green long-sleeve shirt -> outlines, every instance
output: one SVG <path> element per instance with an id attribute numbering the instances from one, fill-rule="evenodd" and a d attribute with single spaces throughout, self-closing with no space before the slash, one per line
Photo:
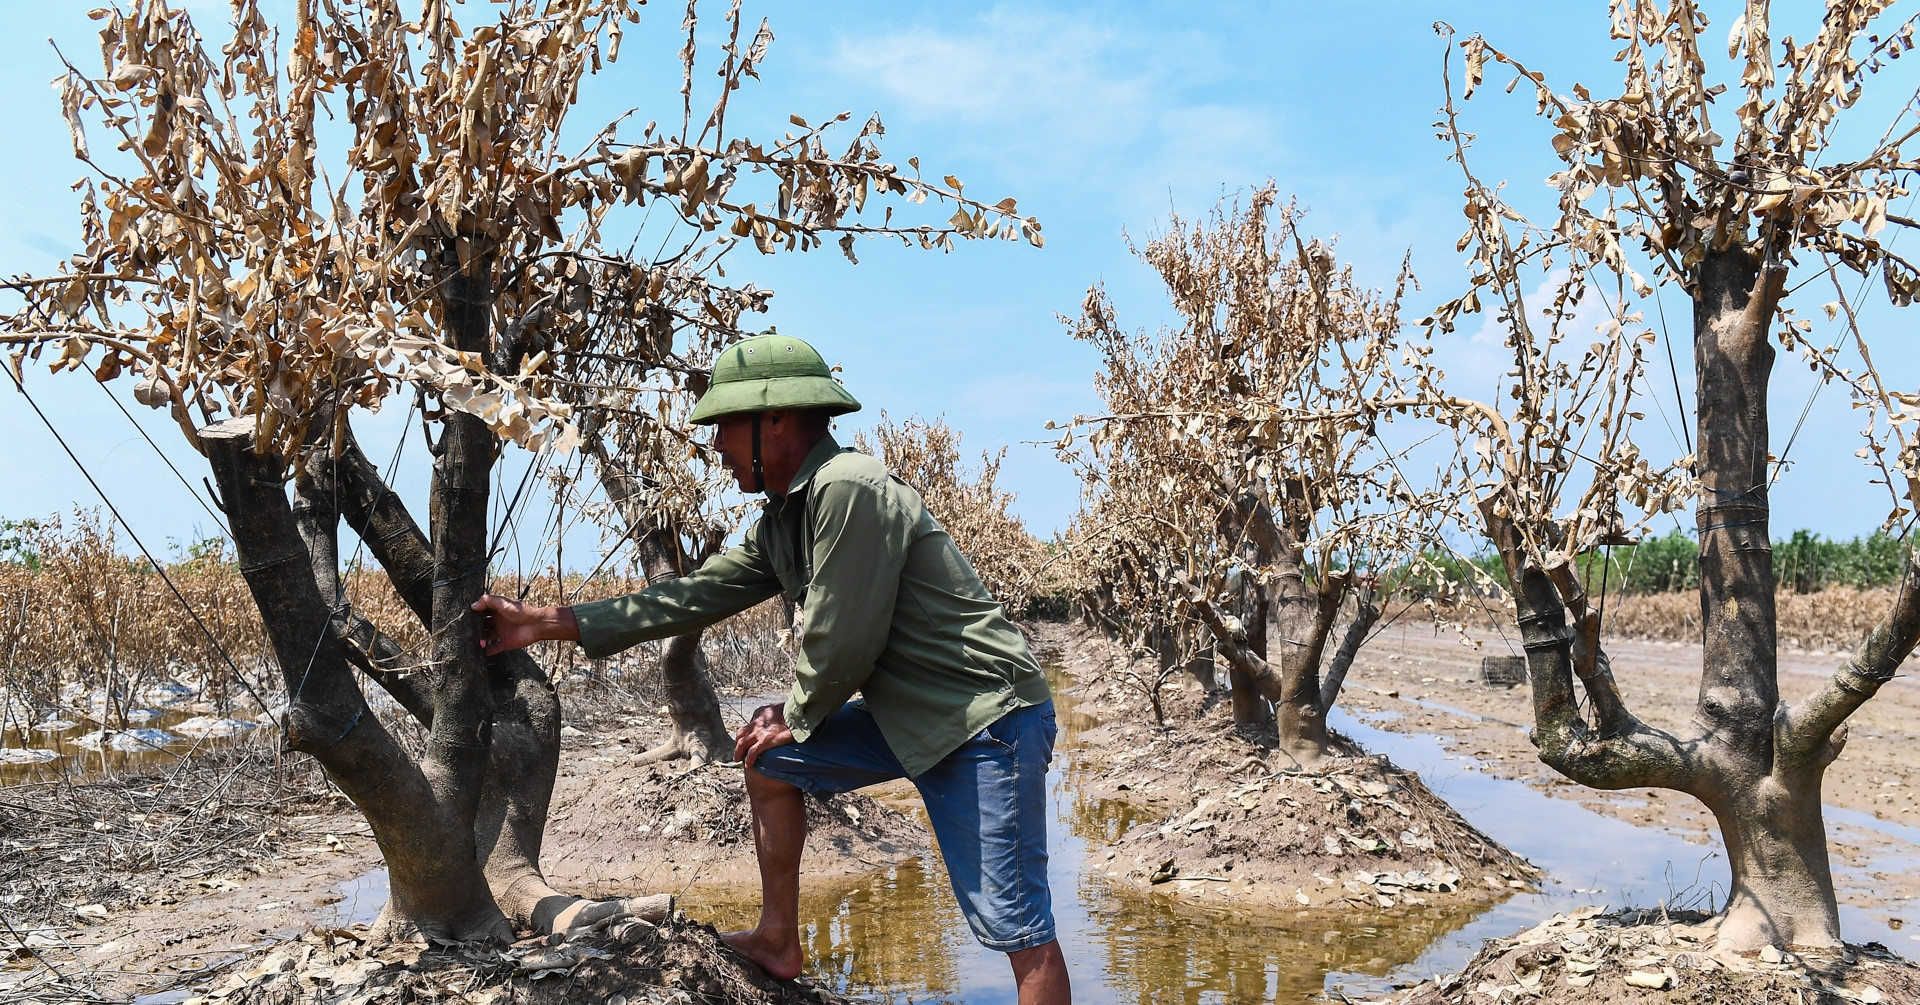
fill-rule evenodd
<path id="1" fill-rule="evenodd" d="M 1023 638 L 914 490 L 873 458 L 841 447 L 828 435 L 808 453 L 784 498 L 770 498 L 740 545 L 709 560 L 691 575 L 653 585 L 642 592 L 574 607 L 582 646 L 590 657 L 603 657 L 637 644 L 704 628 L 784 591 L 806 612 L 795 683 L 785 707 L 786 721 L 801 742 L 857 691 L 862 694 L 885 739 L 909 776 L 921 774 L 1005 712 L 1049 700 L 1050 688 Z"/>

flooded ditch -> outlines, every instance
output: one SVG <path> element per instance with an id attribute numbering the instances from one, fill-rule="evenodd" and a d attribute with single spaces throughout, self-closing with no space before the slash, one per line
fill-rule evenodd
<path id="1" fill-rule="evenodd" d="M 20 706 L 0 696 L 0 706 L 8 713 L 0 730 L 0 786 L 59 777 L 88 776 L 167 766 L 209 744 L 228 742 L 259 728 L 259 722 L 221 714 L 189 688 L 174 683 L 143 689 L 139 703 L 116 714 L 107 712 L 104 692 L 63 695 L 63 706 L 37 715 L 22 715 Z"/>

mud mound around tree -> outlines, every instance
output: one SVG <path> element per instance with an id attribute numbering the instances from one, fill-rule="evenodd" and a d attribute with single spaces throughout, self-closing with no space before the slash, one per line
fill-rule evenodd
<path id="1" fill-rule="evenodd" d="M 618 892 L 672 890 L 691 882 L 750 882 L 757 876 L 749 806 L 739 765 L 713 763 L 690 769 L 684 761 L 636 766 L 624 758 L 573 758 L 565 767 L 555 792 L 543 866 L 550 883 L 592 897 Z M 804 861 L 810 875 L 866 872 L 926 853 L 929 839 L 919 823 L 861 793 L 844 793 L 825 801 L 808 798 L 809 831 Z"/>
<path id="2" fill-rule="evenodd" d="M 1713 950 L 1717 919 L 1700 913 L 1633 910 L 1604 915 L 1593 907 L 1554 918 L 1511 938 L 1490 940 L 1460 974 L 1442 976 L 1380 1000 L 1395 1005 L 1446 1005 L 1466 1001 L 1491 1005 L 1524 1000 L 1552 1005 L 1728 1005 L 1732 1003 L 1792 1002 L 1807 1005 L 1830 1005 L 1920 1002 L 1920 969 L 1877 942 L 1830 951 L 1766 949 L 1756 956 Z"/>
<path id="3" fill-rule="evenodd" d="M 1169 729 L 1156 728 L 1141 698 L 1110 672 L 1117 652 L 1103 636 L 1057 628 L 1062 668 L 1082 681 L 1078 710 L 1105 721 L 1080 732 L 1088 774 L 1074 779 L 1082 821 L 1100 821 L 1088 835 L 1095 864 L 1114 880 L 1195 901 L 1262 903 L 1306 909 L 1358 907 L 1374 909 L 1500 900 L 1532 885 L 1539 871 L 1468 823 L 1413 774 L 1336 736 L 1332 755 L 1305 768 L 1275 749 L 1274 729 L 1236 729 L 1224 693 L 1172 686 L 1161 696 Z"/>
<path id="4" fill-rule="evenodd" d="M 630 920 L 572 939 L 559 936 L 527 940 L 505 948 L 474 945 L 371 944 L 365 940 L 364 928 L 315 930 L 262 956 L 236 964 L 227 978 L 189 1001 L 190 1005 L 410 1005 L 415 1002 L 536 1005 L 588 1002 L 632 1005 L 699 1002 L 705 1005 L 832 1005 L 846 1000 L 805 980 L 775 981 L 720 942 L 714 928 L 677 916 L 657 926 Z"/>

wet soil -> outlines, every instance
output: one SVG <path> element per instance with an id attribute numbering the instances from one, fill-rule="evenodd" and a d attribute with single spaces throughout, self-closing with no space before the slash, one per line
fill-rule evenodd
<path id="1" fill-rule="evenodd" d="M 1115 803 L 1104 815 L 1115 823 L 1095 840 L 1093 869 L 1108 879 L 1188 902 L 1236 903 L 1275 910 L 1421 907 L 1496 902 L 1532 885 L 1538 871 L 1464 820 L 1413 774 L 1338 737 L 1334 754 L 1306 768 L 1274 749 L 1274 729 L 1236 729 L 1221 691 L 1176 690 L 1163 696 L 1166 730 L 1141 713 L 1138 695 L 1115 684 L 1111 672 L 1126 656 L 1103 636 L 1065 625 L 1045 625 L 1038 641 L 1078 683 L 1079 709 L 1104 721 L 1080 732 L 1075 782 L 1080 798 Z"/>
<path id="2" fill-rule="evenodd" d="M 739 765 L 714 763 L 691 769 L 686 761 L 634 766 L 633 755 L 655 736 L 638 730 L 600 737 L 583 736 L 572 741 L 563 756 L 563 771 L 555 790 L 543 864 L 548 881 L 560 889 L 590 897 L 628 896 L 657 892 L 683 893 L 696 884 L 744 884 L 757 882 L 750 814 Z M 923 826 L 867 792 L 837 794 L 829 802 L 808 798 L 809 831 L 803 859 L 812 880 L 866 873 L 926 852 L 930 842 Z"/>
<path id="3" fill-rule="evenodd" d="M 1377 636 L 1358 656 L 1340 703 L 1347 711 L 1381 730 L 1439 737 L 1454 757 L 1478 759 L 1477 769 L 1494 776 L 1519 780 L 1556 798 L 1575 801 L 1596 812 L 1674 834 L 1710 855 L 1719 847 L 1719 832 L 1709 812 L 1690 796 L 1669 790 L 1639 789 L 1604 792 L 1572 784 L 1539 762 L 1526 731 L 1531 722 L 1531 695 L 1526 687 L 1490 687 L 1479 682 L 1481 657 L 1519 649 L 1516 635 L 1477 631 L 1480 648 L 1463 645 L 1458 635 L 1423 625 L 1396 625 Z M 1823 790 L 1838 899 L 1851 916 L 1873 918 L 1872 930 L 1849 926 L 1849 939 L 1886 938 L 1904 952 L 1920 948 L 1906 923 L 1920 920 L 1920 811 L 1914 786 L 1920 783 L 1920 690 L 1904 675 L 1886 686 L 1850 719 L 1850 739 L 1841 758 L 1828 769 Z M 1701 653 L 1699 645 L 1611 639 L 1605 643 L 1625 701 L 1636 715 L 1660 729 L 1687 729 L 1700 681 Z M 1782 700 L 1794 702 L 1828 679 L 1843 657 L 1839 653 L 1782 650 L 1779 659 Z"/>
<path id="4" fill-rule="evenodd" d="M 1749 955 L 1713 951 L 1714 920 L 1703 913 L 1638 910 L 1609 914 L 1590 909 L 1559 915 L 1511 938 L 1492 939 L 1461 973 L 1440 975 L 1404 992 L 1379 999 L 1380 1005 L 1450 1005 L 1463 1001 L 1505 1002 L 1527 1000 L 1554 1005 L 1643 1005 L 1793 1002 L 1802 1005 L 1834 1005 L 1920 1002 L 1920 969 L 1877 942 L 1833 951 L 1783 952 L 1771 949 Z"/>
<path id="5" fill-rule="evenodd" d="M 294 755 L 278 761 L 270 737 L 258 736 L 203 750 L 188 759 L 169 754 L 141 760 L 130 770 L 95 776 L 75 775 L 65 761 L 35 766 L 30 777 L 0 791 L 0 1000 L 116 999 L 201 985 L 320 925 L 337 927 L 370 920 L 385 900 L 384 869 L 366 823 L 310 760 Z M 611 728 L 566 732 L 544 859 L 548 878 L 557 888 L 593 897 L 680 893 L 697 882 L 743 885 L 757 875 L 739 766 L 633 765 L 635 753 L 668 734 L 667 724 L 627 708 Z M 809 805 L 808 869 L 815 882 L 868 871 L 924 852 L 928 841 L 920 825 L 862 793 Z M 580 718 L 596 728 L 609 725 L 609 712 L 594 708 Z M 728 1001 L 782 1001 L 753 995 Z"/>

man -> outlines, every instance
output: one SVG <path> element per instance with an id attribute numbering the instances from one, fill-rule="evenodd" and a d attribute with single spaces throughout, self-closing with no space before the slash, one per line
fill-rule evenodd
<path id="1" fill-rule="evenodd" d="M 548 639 L 577 640 L 591 657 L 602 657 L 644 642 L 703 628 L 783 592 L 804 607 L 804 626 L 794 685 L 786 703 L 761 706 L 737 736 L 735 757 L 743 761 L 763 890 L 759 926 L 723 938 L 777 978 L 797 977 L 804 963 L 798 936 L 798 868 L 806 830 L 805 791 L 824 796 L 907 776 L 920 791 L 961 907 L 981 944 L 1008 954 L 1023 1005 L 1070 1002 L 1068 974 L 1055 934 L 1047 877 L 1045 782 L 1056 732 L 1050 690 L 1026 643 L 914 491 L 873 458 L 840 447 L 828 431 L 831 417 L 861 408 L 811 347 L 796 338 L 763 334 L 724 350 L 690 421 L 715 426 L 713 446 L 744 491 L 768 495 L 762 514 L 738 546 L 708 561 L 697 572 L 627 596 L 565 608 L 538 608 L 487 595 L 473 606 L 492 618 L 482 643 L 489 655 Z"/>

